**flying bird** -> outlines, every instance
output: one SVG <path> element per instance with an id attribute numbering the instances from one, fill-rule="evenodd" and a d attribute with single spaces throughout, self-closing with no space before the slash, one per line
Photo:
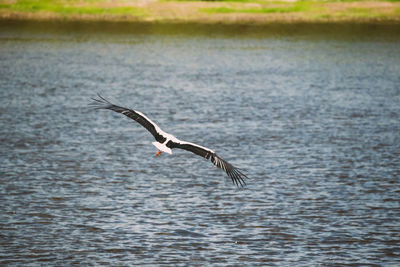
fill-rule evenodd
<path id="1" fill-rule="evenodd" d="M 177 148 L 187 150 L 204 158 L 211 161 L 215 166 L 224 170 L 231 179 L 234 184 L 242 186 L 246 184 L 243 178 L 249 178 L 240 170 L 220 157 L 212 150 L 202 146 L 192 143 L 180 140 L 174 136 L 165 132 L 144 114 L 138 111 L 114 105 L 99 94 L 98 95 L 98 99 L 92 97 L 93 102 L 90 104 L 96 109 L 108 109 L 122 114 L 136 121 L 150 132 L 154 137 L 156 141 L 151 143 L 159 150 L 156 153 L 156 158 L 164 152 L 172 155 L 172 149 Z"/>

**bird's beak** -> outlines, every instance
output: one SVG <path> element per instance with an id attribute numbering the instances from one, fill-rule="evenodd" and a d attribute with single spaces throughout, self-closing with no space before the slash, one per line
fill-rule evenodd
<path id="1" fill-rule="evenodd" d="M 162 151 L 159 150 L 157 151 L 155 156 L 158 157 L 160 154 L 161 156 Z"/>

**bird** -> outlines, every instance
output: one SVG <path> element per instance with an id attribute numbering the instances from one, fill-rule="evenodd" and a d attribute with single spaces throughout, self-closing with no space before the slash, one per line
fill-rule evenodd
<path id="1" fill-rule="evenodd" d="M 235 167 L 223 159 L 210 149 L 190 142 L 183 141 L 170 134 L 165 132 L 155 123 L 143 113 L 139 111 L 119 106 L 111 103 L 99 94 L 97 94 L 98 98 L 90 98 L 94 101 L 88 105 L 97 110 L 102 109 L 111 110 L 115 112 L 120 113 L 137 122 L 150 132 L 154 137 L 156 141 L 151 143 L 157 148 L 156 157 L 160 156 L 164 152 L 172 155 L 172 149 L 181 149 L 189 151 L 206 159 L 211 161 L 215 166 L 225 171 L 235 185 L 243 187 L 246 185 L 245 178 L 249 179 L 242 171 L 241 169 Z"/>

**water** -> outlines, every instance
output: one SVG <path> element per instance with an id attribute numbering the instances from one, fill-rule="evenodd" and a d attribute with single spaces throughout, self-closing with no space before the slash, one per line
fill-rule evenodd
<path id="1" fill-rule="evenodd" d="M 182 26 L 179 30 L 171 26 L 128 25 L 98 26 L 90 24 L 80 28 L 75 25 L 8 24 L 0 26 L 0 160 L 0 266 L 69 266 L 73 264 L 103 266 L 155 265 L 278 266 L 394 266 L 400 264 L 400 122 L 400 38 L 397 30 L 385 25 L 380 28 L 322 26 L 318 28 L 288 26 L 274 28 Z M 86 106 L 98 92 L 116 103 L 144 112 L 165 130 L 184 140 L 197 143 L 215 150 L 226 160 L 243 169 L 250 178 L 245 189 L 235 187 L 222 171 L 198 156 L 182 150 L 155 158 L 152 136 L 141 127 L 123 116 L 109 111 L 91 111 Z"/>

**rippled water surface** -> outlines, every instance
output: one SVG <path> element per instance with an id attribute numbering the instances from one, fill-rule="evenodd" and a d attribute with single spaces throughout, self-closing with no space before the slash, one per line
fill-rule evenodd
<path id="1" fill-rule="evenodd" d="M 290 27 L 284 30 L 241 27 L 225 29 L 187 27 L 177 30 L 172 26 L 162 29 L 157 26 L 137 25 L 133 28 L 81 27 L 70 25 L 47 27 L 18 24 L 0 26 L 0 265 L 33 266 L 41 265 L 60 266 L 80 265 L 111 266 L 148 265 L 289 266 L 400 265 L 400 39 L 398 31 L 385 33 L 385 29 L 334 29 L 327 27 L 314 34 L 314 29 Z M 92 111 L 86 106 L 98 92 L 118 104 L 142 111 L 167 131 L 182 139 L 211 148 L 228 161 L 243 169 L 250 179 L 246 188 L 236 188 L 223 172 L 205 160 L 186 151 L 178 151 L 155 158 L 156 148 L 150 144 L 154 139 L 143 127 L 123 116 L 109 111 Z"/>

